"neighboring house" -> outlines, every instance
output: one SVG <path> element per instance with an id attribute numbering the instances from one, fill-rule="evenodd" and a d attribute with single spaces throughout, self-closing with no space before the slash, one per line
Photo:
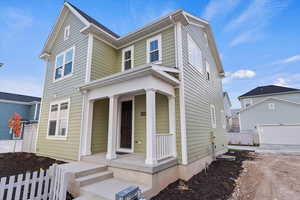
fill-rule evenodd
<path id="1" fill-rule="evenodd" d="M 8 121 L 12 118 L 14 113 L 18 113 L 21 117 L 23 122 L 36 122 L 39 118 L 39 114 L 40 104 L 41 98 L 16 94 L 0 92 L 0 140 L 5 140 L 14 139 L 12 134 L 10 134 L 10 129 L 8 126 Z"/>
<path id="2" fill-rule="evenodd" d="M 229 130 L 230 132 L 232 125 L 232 119 L 231 106 L 232 106 L 229 96 L 227 92 L 223 92 L 223 96 L 224 108 L 225 118 L 226 122 L 224 126 L 228 132 Z M 221 111 L 222 113 L 222 110 Z"/>
<path id="3" fill-rule="evenodd" d="M 240 127 L 239 122 L 240 124 L 239 115 L 240 109 L 231 109 L 232 117 L 231 116 L 232 123 L 231 127 L 230 132 L 240 132 Z"/>
<path id="4" fill-rule="evenodd" d="M 226 144 L 224 124 L 224 111 L 222 81 L 224 73 L 209 24 L 205 21 L 182 10 L 176 11 L 124 36 L 119 36 L 68 2 L 65 3 L 43 49 L 41 56 L 46 62 L 46 77 L 39 126 L 37 146 L 37 154 L 69 160 L 87 160 L 100 163 L 102 158 L 116 177 L 121 175 L 117 169 L 125 170 L 122 179 L 131 177 L 135 181 L 142 181 L 147 176 L 156 187 L 160 186 L 159 190 L 167 185 L 155 184 L 159 176 L 162 183 L 168 184 L 178 178 L 188 179 L 196 173 L 202 170 L 217 155 L 225 152 L 227 148 Z M 162 178 L 170 175 L 172 178 Z"/>
<path id="5" fill-rule="evenodd" d="M 241 131 L 256 131 L 257 125 L 283 124 L 284 125 L 300 124 L 300 118 L 298 117 L 300 112 L 300 90 L 293 88 L 270 85 L 266 86 L 258 87 L 240 96 L 239 99 L 241 103 L 242 108 L 240 112 L 240 127 Z"/>

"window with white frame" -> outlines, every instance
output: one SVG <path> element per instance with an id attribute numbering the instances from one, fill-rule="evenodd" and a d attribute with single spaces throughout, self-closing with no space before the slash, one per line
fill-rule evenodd
<path id="1" fill-rule="evenodd" d="M 50 104 L 50 111 L 49 115 L 48 136 L 51 137 L 65 137 L 67 134 L 68 125 L 69 111 L 69 100 L 63 100 L 65 101 L 61 101 L 54 103 Z"/>
<path id="2" fill-rule="evenodd" d="M 157 36 L 151 38 L 147 40 L 147 63 L 160 63 L 162 58 L 161 54 L 161 35 L 157 35 Z"/>
<path id="3" fill-rule="evenodd" d="M 132 46 L 129 47 L 122 50 L 122 63 L 123 71 L 130 69 L 133 67 L 134 51 L 134 47 Z"/>
<path id="4" fill-rule="evenodd" d="M 74 52 L 75 48 L 73 47 L 61 53 L 56 56 L 55 69 L 55 74 L 54 79 L 57 80 L 61 79 L 72 74 L 73 69 L 74 57 Z"/>
<path id="5" fill-rule="evenodd" d="M 69 38 L 70 34 L 70 25 L 69 25 L 65 27 L 64 32 L 64 40 L 67 40 Z"/>
<path id="6" fill-rule="evenodd" d="M 211 120 L 211 124 L 213 128 L 216 128 L 216 117 L 215 106 L 214 105 L 210 105 Z"/>
<path id="7" fill-rule="evenodd" d="M 244 108 L 246 108 L 252 105 L 253 102 L 252 99 L 245 99 L 243 100 L 244 104 Z"/>
<path id="8" fill-rule="evenodd" d="M 226 126 L 226 118 L 224 110 L 219 111 L 221 112 L 222 124 L 222 126 L 225 130 Z"/>
<path id="9" fill-rule="evenodd" d="M 207 80 L 210 80 L 211 76 L 210 78 L 210 66 L 208 61 L 206 61 L 206 66 L 205 64 L 206 70 L 206 76 Z"/>
<path id="10" fill-rule="evenodd" d="M 188 62 L 202 73 L 203 69 L 202 53 L 201 50 L 194 40 L 192 39 L 190 35 L 188 35 Z"/>
<path id="11" fill-rule="evenodd" d="M 268 106 L 269 110 L 275 110 L 275 104 L 273 103 L 269 103 Z"/>

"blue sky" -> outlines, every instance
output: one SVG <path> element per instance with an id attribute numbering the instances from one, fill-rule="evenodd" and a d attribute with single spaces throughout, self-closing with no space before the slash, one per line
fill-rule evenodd
<path id="1" fill-rule="evenodd" d="M 183 9 L 207 20 L 211 23 L 215 38 L 226 74 L 224 81 L 224 90 L 228 91 L 234 107 L 239 107 L 237 96 L 257 86 L 272 84 L 295 87 L 300 87 L 300 2 L 296 0 L 199 0 L 195 1 L 189 0 L 181 1 L 157 0 L 118 0 L 112 1 L 90 0 L 69 0 L 75 5 L 117 33 L 123 35 L 159 17 L 179 8 Z M 41 96 L 45 71 L 45 63 L 37 57 L 40 52 L 55 20 L 63 4 L 63 0 L 28 0 L 24 1 L 16 0 L 1 0 L 0 5 L 0 62 L 4 62 L 5 66 L 0 69 L 0 91 Z"/>

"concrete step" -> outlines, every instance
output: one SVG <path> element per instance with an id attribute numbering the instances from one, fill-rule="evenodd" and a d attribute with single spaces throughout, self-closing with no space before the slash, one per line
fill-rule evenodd
<path id="1" fill-rule="evenodd" d="M 86 197 L 89 199 L 102 200 L 115 200 L 115 194 L 126 188 L 130 186 L 137 186 L 141 189 L 143 194 L 147 194 L 145 195 L 148 196 L 148 194 L 151 190 L 151 187 L 132 182 L 130 182 L 123 180 L 115 178 L 111 178 L 100 182 L 98 182 L 84 186 L 80 188 L 80 192 L 81 196 Z"/>
<path id="2" fill-rule="evenodd" d="M 76 178 L 76 181 L 79 183 L 80 187 L 84 186 L 98 182 L 100 182 L 113 177 L 113 173 L 109 171 L 103 171 L 99 172 L 87 175 L 88 176 L 82 176 L 78 178 Z"/>
<path id="3" fill-rule="evenodd" d="M 96 166 L 88 168 L 89 169 L 85 169 L 75 172 L 75 177 L 78 178 L 91 175 L 97 173 L 107 171 L 107 166 L 96 165 Z"/>

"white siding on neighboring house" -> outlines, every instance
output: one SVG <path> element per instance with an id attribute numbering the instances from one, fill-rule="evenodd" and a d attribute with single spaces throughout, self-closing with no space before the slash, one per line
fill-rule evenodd
<path id="1" fill-rule="evenodd" d="M 240 112 L 241 131 L 246 131 L 250 130 L 255 131 L 257 125 L 260 124 L 300 124 L 300 120 L 299 116 L 300 110 L 300 105 L 283 101 L 276 100 L 272 99 L 269 99 L 245 110 Z M 274 106 L 270 106 L 271 103 Z"/>

